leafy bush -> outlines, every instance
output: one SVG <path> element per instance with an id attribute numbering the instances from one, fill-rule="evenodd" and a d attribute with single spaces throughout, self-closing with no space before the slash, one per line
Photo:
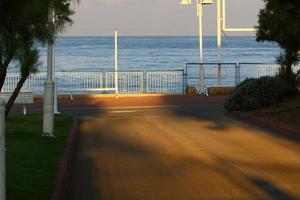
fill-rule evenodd
<path id="1" fill-rule="evenodd" d="M 248 111 L 268 106 L 275 103 L 279 101 L 284 97 L 297 93 L 297 89 L 296 89 L 295 85 L 288 82 L 281 77 L 277 76 L 278 77 L 264 77 L 257 79 L 248 79 L 244 81 L 233 90 L 233 92 L 226 101 L 224 106 L 227 111 Z"/>
<path id="2" fill-rule="evenodd" d="M 285 68 L 281 67 L 278 74 L 276 75 L 277 77 L 278 78 L 283 80 L 287 82 L 292 86 L 296 86 L 297 85 L 296 74 L 291 71 L 287 71 Z"/>

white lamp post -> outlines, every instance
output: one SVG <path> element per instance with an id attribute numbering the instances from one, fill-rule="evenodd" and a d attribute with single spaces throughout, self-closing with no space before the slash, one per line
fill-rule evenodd
<path id="1" fill-rule="evenodd" d="M 54 87 L 54 114 L 61 114 L 58 110 L 58 100 L 57 89 L 57 85 L 55 84 Z M 55 80 L 54 79 L 54 84 L 55 82 L 56 83 L 55 74 L 55 44 L 53 44 L 53 54 L 52 52 L 53 60 L 52 58 L 53 62 L 52 60 L 53 64 L 53 69 L 52 67 L 53 72 L 52 76 L 53 76 Z"/>
<path id="2" fill-rule="evenodd" d="M 221 85 L 222 76 L 221 65 L 222 60 L 221 53 L 222 39 L 221 22 L 222 21 L 221 14 L 221 0 L 217 0 L 217 54 L 218 70 L 218 85 Z"/>
<path id="3" fill-rule="evenodd" d="M 53 137 L 54 117 L 54 90 L 55 84 L 53 80 L 54 59 L 54 46 L 52 43 L 48 42 L 48 46 L 47 65 L 47 79 L 44 84 L 44 105 L 43 126 L 43 133 L 46 137 L 47 136 Z M 52 9 L 49 9 L 48 17 L 49 23 L 53 24 L 54 22 L 54 13 Z"/>
<path id="4" fill-rule="evenodd" d="M 6 198 L 6 156 L 5 137 L 5 101 L 0 98 L 0 200 L 5 200 Z"/>
<path id="5" fill-rule="evenodd" d="M 200 89 L 199 93 L 204 94 L 205 92 L 205 81 L 203 61 L 203 34 L 202 15 L 202 11 L 203 5 L 209 4 L 213 4 L 213 0 L 197 0 L 197 15 L 199 19 L 199 50 L 200 66 L 199 70 L 200 76 Z M 192 0 L 182 0 L 181 3 L 183 5 L 190 5 L 192 4 Z"/>
<path id="6" fill-rule="evenodd" d="M 115 92 L 116 98 L 119 98 L 118 80 L 118 31 L 116 28 L 114 32 L 115 48 L 115 54 L 114 69 L 114 76 Z"/>

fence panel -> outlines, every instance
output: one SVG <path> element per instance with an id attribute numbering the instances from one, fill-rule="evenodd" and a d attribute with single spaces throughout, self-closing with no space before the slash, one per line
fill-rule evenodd
<path id="1" fill-rule="evenodd" d="M 101 93 L 101 91 L 97 89 L 103 88 L 103 73 L 101 72 L 59 72 L 55 74 L 55 79 L 57 86 L 57 91 L 59 94 L 78 93 Z"/>
<path id="2" fill-rule="evenodd" d="M 222 85 L 235 85 L 237 81 L 238 77 L 237 78 L 238 72 L 237 64 L 233 63 L 220 63 L 222 64 L 214 63 L 203 63 L 202 65 L 204 68 L 204 79 L 205 87 L 211 86 Z M 190 63 L 186 64 L 186 85 L 191 86 L 193 86 L 199 89 L 200 85 L 200 70 L 201 64 L 199 63 Z"/>
<path id="3" fill-rule="evenodd" d="M 183 70 L 179 70 L 177 71 L 150 71 L 146 72 L 147 93 L 168 93 L 166 94 L 175 93 L 183 93 L 184 91 L 184 72 Z"/>
<path id="4" fill-rule="evenodd" d="M 41 93 L 43 90 L 43 85 L 46 79 L 46 74 L 44 73 L 37 73 L 39 74 L 30 75 L 24 84 L 21 90 L 23 92 L 28 92 Z M 15 88 L 21 77 L 20 74 L 16 73 L 8 73 L 6 77 L 2 91 L 6 92 L 10 92 L 14 91 Z"/>
<path id="5" fill-rule="evenodd" d="M 144 79 L 144 72 L 142 71 L 134 71 L 132 72 L 119 72 L 119 79 L 118 81 L 119 93 L 128 93 L 126 94 L 135 93 L 143 93 L 144 91 L 144 85 L 143 87 Z"/>
<path id="6" fill-rule="evenodd" d="M 263 64 L 257 63 L 240 63 L 239 66 L 239 72 L 240 70 L 239 79 L 239 83 L 248 78 L 259 78 L 265 76 L 274 76 L 279 73 L 280 67 L 280 65 L 271 63 L 272 64 L 262 63 Z M 298 66 L 293 66 L 293 70 L 296 74 L 300 69 L 300 65 L 296 65 Z"/>
<path id="7" fill-rule="evenodd" d="M 145 92 L 153 93 L 182 93 L 183 89 L 183 82 L 184 76 L 183 71 L 159 71 L 155 72 L 153 71 L 149 72 L 139 71 L 122 71 L 118 72 L 118 85 L 119 93 L 147 93 Z M 85 94 L 90 93 L 94 94 L 101 93 L 114 93 L 114 84 L 115 72 L 107 72 L 56 72 L 55 77 L 56 86 L 58 94 Z M 30 91 L 36 94 L 43 94 L 44 87 L 44 83 L 46 80 L 46 72 L 41 72 L 30 76 L 25 83 L 21 91 Z M 8 73 L 4 86 L 3 91 L 8 92 L 12 92 L 20 79 L 20 75 L 16 73 Z M 148 82 L 148 86 L 144 84 Z"/>
<path id="8" fill-rule="evenodd" d="M 240 73 L 239 78 L 239 83 L 246 79 L 251 78 L 259 78 L 265 76 L 274 76 L 278 73 L 280 66 L 277 64 L 260 64 L 244 63 L 240 63 L 239 66 Z"/>
<path id="9" fill-rule="evenodd" d="M 17 84 L 20 79 L 20 75 L 16 73 L 11 73 L 7 74 L 2 90 L 4 92 L 10 92 L 14 90 Z"/>

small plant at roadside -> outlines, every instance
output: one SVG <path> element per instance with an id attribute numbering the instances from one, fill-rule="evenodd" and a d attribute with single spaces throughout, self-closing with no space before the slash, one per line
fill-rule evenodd
<path id="1" fill-rule="evenodd" d="M 196 87 L 192 86 L 188 86 L 186 89 L 186 95 L 189 96 L 196 96 L 197 95 L 197 91 Z"/>

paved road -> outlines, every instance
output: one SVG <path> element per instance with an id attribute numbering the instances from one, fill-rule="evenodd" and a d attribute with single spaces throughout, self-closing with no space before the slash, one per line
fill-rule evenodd
<path id="1" fill-rule="evenodd" d="M 73 166 L 68 194 L 68 200 L 90 200 L 94 199 L 105 200 L 194 200 L 209 199 L 216 200 L 231 199 L 235 200 L 252 199 L 272 199 L 279 200 L 300 199 L 300 142 L 276 136 L 268 132 L 240 122 L 232 120 L 224 115 L 221 105 L 203 104 L 204 105 L 161 108 L 135 109 L 116 109 L 99 110 L 90 113 L 87 117 L 81 116 L 80 137 L 78 151 Z"/>

